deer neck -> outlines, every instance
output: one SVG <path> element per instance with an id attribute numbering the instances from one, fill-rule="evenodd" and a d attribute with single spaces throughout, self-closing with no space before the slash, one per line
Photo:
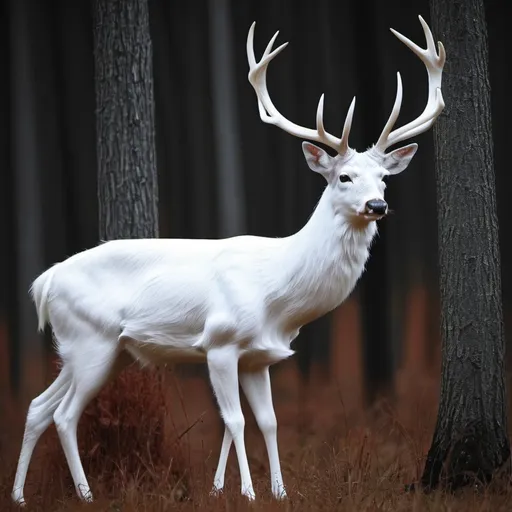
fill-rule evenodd
<path id="1" fill-rule="evenodd" d="M 285 291 L 286 312 L 294 328 L 299 327 L 330 311 L 342 303 L 351 292 L 362 273 L 369 254 L 370 245 L 377 231 L 376 222 L 355 224 L 344 214 L 333 209 L 329 196 L 329 187 L 327 187 L 309 220 L 302 229 L 290 237 L 286 257 L 286 280 L 283 287 Z"/>

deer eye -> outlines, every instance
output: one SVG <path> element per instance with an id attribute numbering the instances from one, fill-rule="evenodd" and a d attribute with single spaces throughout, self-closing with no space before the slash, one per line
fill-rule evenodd
<path id="1" fill-rule="evenodd" d="M 346 174 L 341 174 L 339 177 L 340 182 L 343 183 L 352 182 L 352 179 Z"/>

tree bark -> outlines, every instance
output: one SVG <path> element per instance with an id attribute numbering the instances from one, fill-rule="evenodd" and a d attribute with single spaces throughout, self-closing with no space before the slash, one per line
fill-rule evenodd
<path id="1" fill-rule="evenodd" d="M 501 294 L 500 259 L 492 142 L 487 32 L 483 0 L 430 0 L 433 33 L 445 44 L 447 55 L 443 84 L 446 108 L 434 127 L 437 187 L 442 347 L 441 395 L 436 428 L 422 478 L 423 487 L 430 490 L 441 483 L 453 489 L 478 480 L 488 482 L 496 471 L 509 461 L 510 447 L 507 432 L 506 395 L 504 372 L 504 331 Z"/>
<path id="2" fill-rule="evenodd" d="M 94 20 L 95 82 L 97 105 L 97 137 L 98 185 L 100 238 L 106 240 L 121 238 L 142 238 L 158 236 L 158 191 L 155 143 L 152 50 L 149 27 L 149 17 L 147 0 L 96 0 L 95 5 Z"/>
<path id="3" fill-rule="evenodd" d="M 158 236 L 158 188 L 156 162 L 152 54 L 147 0 L 96 0 L 94 4 L 94 42 L 97 115 L 97 138 L 99 225 L 100 237 L 104 240 L 127 238 L 149 238 Z M 84 462 L 91 468 L 105 471 L 107 460 L 122 461 L 130 474 L 159 463 L 168 464 L 171 457 L 169 441 L 165 436 L 166 406 L 164 387 L 164 373 L 160 371 L 143 371 L 132 365 L 104 389 L 84 415 L 92 420 L 81 424 L 82 439 L 101 444 L 101 450 L 83 449 L 85 453 L 98 453 L 88 456 Z"/>

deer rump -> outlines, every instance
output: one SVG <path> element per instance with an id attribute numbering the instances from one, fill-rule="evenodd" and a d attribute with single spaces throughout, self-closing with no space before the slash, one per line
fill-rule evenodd
<path id="1" fill-rule="evenodd" d="M 286 304 L 279 305 L 279 299 L 273 290 L 279 289 L 279 275 L 270 270 L 279 266 L 281 248 L 277 239 L 245 236 L 221 240 L 188 240 L 182 239 L 122 240 L 107 242 L 71 257 L 53 266 L 34 281 L 32 291 L 38 313 L 40 330 L 49 322 L 53 330 L 58 354 L 65 363 L 80 364 L 80 359 L 87 357 L 88 341 L 81 328 L 101 332 L 143 365 L 161 363 L 206 362 L 206 352 L 213 344 L 236 343 L 242 351 L 240 366 L 262 366 L 274 364 L 293 355 L 288 345 L 298 335 L 297 327 L 283 325 L 278 311 L 285 312 Z M 83 344 L 83 350 L 77 350 L 78 343 Z"/>

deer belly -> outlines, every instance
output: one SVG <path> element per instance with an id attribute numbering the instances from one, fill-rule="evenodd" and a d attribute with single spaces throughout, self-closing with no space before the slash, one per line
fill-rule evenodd
<path id="1" fill-rule="evenodd" d="M 143 366 L 150 365 L 175 364 L 184 363 L 202 363 L 206 362 L 206 353 L 199 347 L 194 347 L 192 342 L 189 346 L 175 346 L 178 344 L 164 343 L 150 340 L 142 342 L 131 338 L 125 339 L 125 350 L 136 360 Z"/>
<path id="2" fill-rule="evenodd" d="M 239 364 L 240 369 L 244 371 L 248 371 L 269 366 L 282 361 L 290 357 L 294 354 L 294 351 L 283 346 L 281 347 L 267 347 L 263 348 L 255 347 L 251 347 L 244 350 L 240 357 Z"/>

